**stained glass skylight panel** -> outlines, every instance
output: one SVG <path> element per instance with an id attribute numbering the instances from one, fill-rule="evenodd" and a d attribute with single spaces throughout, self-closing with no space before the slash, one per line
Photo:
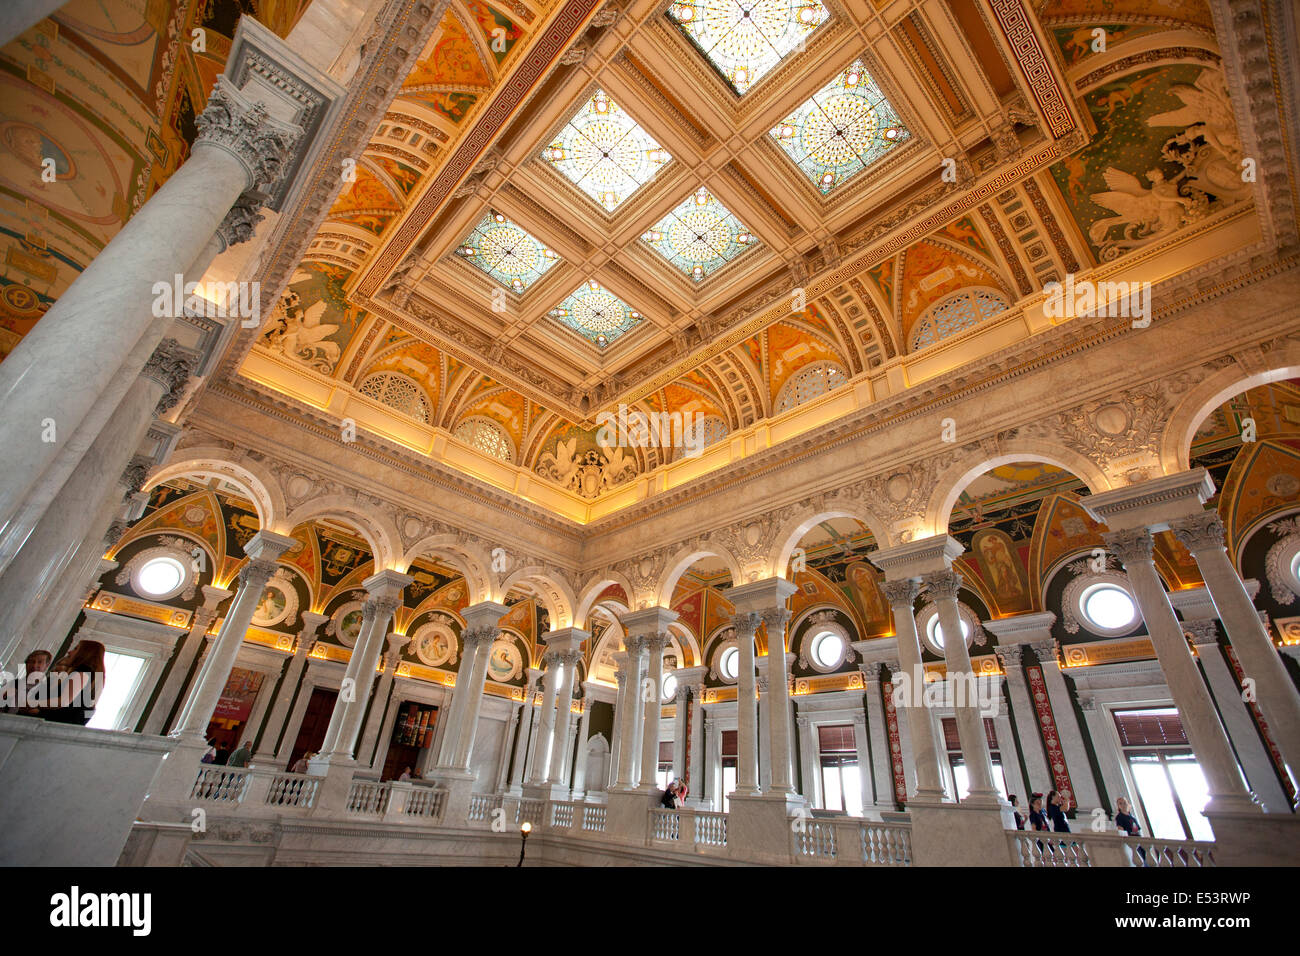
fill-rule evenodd
<path id="1" fill-rule="evenodd" d="M 743 94 L 790 53 L 802 49 L 806 38 L 828 18 L 828 12 L 819 0 L 677 0 L 669 7 L 668 16 L 723 76 L 738 94 Z"/>
<path id="2" fill-rule="evenodd" d="M 662 147 L 602 90 L 597 90 L 542 152 L 540 157 L 608 211 L 613 211 L 639 188 L 655 176 L 671 159 L 670 154 Z"/>
<path id="3" fill-rule="evenodd" d="M 783 151 L 793 160 L 821 193 L 825 194 L 868 167 L 909 138 L 910 134 L 880 88 L 866 71 L 861 61 L 856 61 L 772 130 L 770 134 Z"/>
<path id="4" fill-rule="evenodd" d="M 612 293 L 593 280 L 587 280 L 548 314 L 600 348 L 604 348 L 641 322 L 643 317 Z"/>
<path id="5" fill-rule="evenodd" d="M 758 243 L 749 230 L 702 186 L 642 236 L 647 243 L 687 276 L 699 281 Z"/>
<path id="6" fill-rule="evenodd" d="M 456 250 L 457 255 L 482 271 L 502 285 L 520 294 L 561 260 L 560 256 L 502 214 L 490 210 L 465 238 Z"/>

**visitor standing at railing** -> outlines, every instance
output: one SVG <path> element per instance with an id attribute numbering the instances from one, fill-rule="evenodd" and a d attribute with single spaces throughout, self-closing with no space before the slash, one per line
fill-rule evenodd
<path id="1" fill-rule="evenodd" d="M 243 767 L 247 766 L 252 754 L 251 748 L 249 743 L 246 739 L 237 750 L 231 754 L 228 760 L 228 766 L 235 767 Z"/>
<path id="2" fill-rule="evenodd" d="M 675 793 L 675 806 L 682 809 L 686 804 L 686 799 L 688 792 L 688 786 L 683 782 L 678 781 Z"/>
<path id="3" fill-rule="evenodd" d="M 40 716 L 40 709 L 39 705 L 43 698 L 39 696 L 43 689 L 33 696 L 33 689 L 42 686 L 53 659 L 51 654 L 44 650 L 37 650 L 28 655 L 25 661 L 23 677 L 17 679 L 12 686 L 6 685 L 4 691 L 4 705 L 0 712 L 14 713 L 27 716 Z M 6 678 L 12 675 L 5 674 Z"/>
<path id="4" fill-rule="evenodd" d="M 105 646 L 98 641 L 82 640 L 77 643 L 68 654 L 55 663 L 48 673 L 48 704 L 40 709 L 39 717 L 54 722 L 84 725 L 90 721 L 103 688 L 105 673 Z"/>
<path id="5" fill-rule="evenodd" d="M 676 782 L 670 782 L 667 788 L 663 793 L 660 803 L 663 808 L 674 809 L 677 807 L 676 798 Z"/>
<path id="6" fill-rule="evenodd" d="M 1042 808 L 1043 794 L 1036 792 L 1031 794 L 1029 821 L 1033 830 L 1038 831 L 1050 831 L 1047 817 Z"/>
<path id="7" fill-rule="evenodd" d="M 217 752 L 215 745 L 209 744 L 207 750 L 199 761 L 203 764 L 212 764 L 216 762 Z"/>
<path id="8" fill-rule="evenodd" d="M 1015 826 L 1017 830 L 1024 830 L 1025 821 L 1018 809 L 1018 797 L 1013 794 L 1009 796 L 1009 801 L 1013 811 Z"/>
<path id="9" fill-rule="evenodd" d="M 1067 805 L 1060 792 L 1053 790 L 1049 792 L 1047 803 L 1047 815 L 1051 822 L 1054 832 L 1062 832 L 1067 833 L 1071 832 L 1065 813 Z"/>
<path id="10" fill-rule="evenodd" d="M 1140 836 L 1140 825 L 1131 812 L 1131 806 L 1127 798 L 1121 796 L 1116 801 L 1117 810 L 1115 821 L 1120 830 L 1129 836 Z"/>
<path id="11" fill-rule="evenodd" d="M 305 774 L 309 772 L 309 763 L 311 759 L 315 754 L 311 752 L 306 752 L 292 765 L 291 772 Z"/>

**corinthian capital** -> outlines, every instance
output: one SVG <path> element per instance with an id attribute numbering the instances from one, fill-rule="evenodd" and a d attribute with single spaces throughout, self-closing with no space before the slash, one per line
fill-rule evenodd
<path id="1" fill-rule="evenodd" d="M 766 627 L 769 637 L 774 634 L 783 634 L 791 616 L 790 610 L 783 606 L 764 610 L 761 615 Z"/>
<path id="2" fill-rule="evenodd" d="M 467 649 L 473 647 L 484 644 L 490 644 L 499 635 L 499 626 L 492 624 L 464 628 L 461 635 L 464 644 Z"/>
<path id="3" fill-rule="evenodd" d="M 1153 552 L 1153 538 L 1147 528 L 1136 528 L 1105 533 L 1103 539 L 1108 547 L 1120 560 L 1126 568 L 1131 562 L 1151 562 Z"/>
<path id="4" fill-rule="evenodd" d="M 256 591 L 259 595 L 267 583 L 275 573 L 279 565 L 274 559 L 256 558 L 249 560 L 239 572 L 241 586 Z"/>
<path id="5" fill-rule="evenodd" d="M 402 603 L 400 596 L 384 595 L 386 596 L 375 596 L 368 599 L 363 606 L 363 620 L 367 615 L 385 621 L 389 620 Z"/>
<path id="6" fill-rule="evenodd" d="M 909 578 L 901 580 L 885 582 L 881 588 L 891 608 L 907 608 L 909 613 L 920 593 L 920 584 L 916 579 Z"/>
<path id="7" fill-rule="evenodd" d="M 751 640 L 763 618 L 761 614 L 754 612 L 744 612 L 733 615 L 732 622 L 738 641 Z"/>
<path id="8" fill-rule="evenodd" d="M 141 489 L 146 479 L 152 460 L 144 456 L 134 455 L 118 480 L 120 485 L 129 493 L 134 493 Z"/>
<path id="9" fill-rule="evenodd" d="M 928 596 L 935 601 L 951 599 L 955 600 L 964 580 L 960 573 L 950 570 L 936 571 L 924 576 L 921 581 L 925 588 Z"/>
<path id="10" fill-rule="evenodd" d="M 1223 549 L 1225 545 L 1225 529 L 1222 521 L 1215 511 L 1208 510 L 1196 515 L 1171 522 L 1170 527 L 1176 538 L 1186 546 L 1193 554 L 1213 548 Z"/>
<path id="11" fill-rule="evenodd" d="M 264 216 L 260 213 L 261 199 L 258 195 L 245 192 L 237 199 L 216 230 L 222 241 L 224 249 L 252 239 L 257 225 L 264 220 Z"/>
<path id="12" fill-rule="evenodd" d="M 161 384 L 165 390 L 156 407 L 156 414 L 164 414 L 177 404 L 197 366 L 199 357 L 197 353 L 180 345 L 175 338 L 164 338 L 150 356 L 140 374 Z"/>
<path id="13" fill-rule="evenodd" d="M 249 99 L 223 75 L 219 76 L 205 108 L 195 119 L 198 134 L 195 145 L 206 145 L 223 150 L 238 160 L 244 167 L 248 177 L 248 188 L 273 185 L 279 178 L 286 160 L 302 134 L 302 128 L 270 117 L 264 105 Z"/>

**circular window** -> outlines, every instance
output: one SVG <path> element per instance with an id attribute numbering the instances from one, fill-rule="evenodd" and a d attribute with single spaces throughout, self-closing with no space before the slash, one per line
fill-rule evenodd
<path id="1" fill-rule="evenodd" d="M 719 670 L 723 678 L 728 681 L 734 681 L 737 679 L 739 666 L 738 660 L 739 656 L 738 649 L 733 646 L 724 650 L 719 661 Z"/>
<path id="2" fill-rule="evenodd" d="M 1297 551 L 1291 562 L 1291 573 L 1294 583 L 1300 584 L 1300 551 Z"/>
<path id="3" fill-rule="evenodd" d="M 674 674 L 668 673 L 663 678 L 661 685 L 661 699 L 666 700 L 670 700 L 675 697 L 678 687 L 678 681 Z"/>
<path id="4" fill-rule="evenodd" d="M 824 631 L 814 636 L 811 643 L 811 654 L 813 662 L 820 668 L 829 669 L 837 668 L 844 661 L 845 642 L 842 636 L 832 631 Z"/>
<path id="5" fill-rule="evenodd" d="M 930 617 L 927 624 L 926 633 L 929 642 L 941 652 L 944 647 L 944 637 L 937 612 Z M 970 633 L 970 626 L 964 618 L 960 621 L 963 640 L 969 641 Z"/>
<path id="6" fill-rule="evenodd" d="M 157 598 L 171 595 L 180 589 L 187 577 L 186 569 L 182 563 L 174 557 L 160 556 L 149 560 L 140 567 L 136 580 L 139 590 L 146 595 Z"/>
<path id="7" fill-rule="evenodd" d="M 1087 588 L 1081 597 L 1080 604 L 1083 615 L 1089 624 L 1102 631 L 1119 632 L 1129 629 L 1135 623 L 1137 611 L 1133 600 L 1127 591 L 1111 583 L 1100 583 Z"/>

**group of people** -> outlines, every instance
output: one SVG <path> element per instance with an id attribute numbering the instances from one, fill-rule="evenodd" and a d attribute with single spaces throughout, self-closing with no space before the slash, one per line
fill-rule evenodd
<path id="1" fill-rule="evenodd" d="M 688 792 L 688 787 L 686 783 L 680 780 L 674 780 L 669 783 L 661 798 L 661 806 L 665 808 L 674 809 L 685 806 Z"/>
<path id="2" fill-rule="evenodd" d="M 82 639 L 67 654 L 55 661 L 51 653 L 43 650 L 34 651 L 26 657 L 24 675 L 4 688 L 3 711 L 10 713 L 37 717 L 54 722 L 79 725 L 88 724 L 102 693 L 105 679 L 105 647 L 101 642 Z"/>
<path id="3" fill-rule="evenodd" d="M 1066 813 L 1069 808 L 1068 801 L 1059 791 L 1053 790 L 1048 793 L 1045 808 L 1043 794 L 1038 792 L 1031 793 L 1028 822 L 1031 830 L 1071 833 Z M 1116 802 L 1115 824 L 1127 836 L 1140 836 L 1140 825 L 1133 814 L 1131 805 L 1126 797 L 1119 797 Z M 1009 800 L 1012 807 L 1017 830 L 1025 830 L 1026 821 L 1019 811 L 1019 803 L 1017 795 L 1010 795 Z"/>
<path id="4" fill-rule="evenodd" d="M 235 751 L 229 752 L 224 745 L 209 743 L 208 749 L 201 759 L 201 763 L 208 764 L 225 765 L 233 767 L 247 767 L 252 757 L 252 750 L 249 742 L 245 741 Z"/>

